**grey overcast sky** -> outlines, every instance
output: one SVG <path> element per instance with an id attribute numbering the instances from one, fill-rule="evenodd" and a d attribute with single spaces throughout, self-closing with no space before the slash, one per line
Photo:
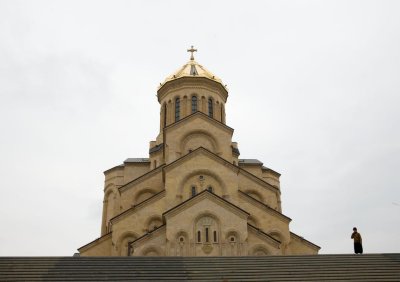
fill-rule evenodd
<path id="1" fill-rule="evenodd" d="M 293 219 L 290 227 L 292 231 L 321 246 L 321 253 L 352 253 L 351 231 L 354 225 L 362 233 L 365 253 L 400 252 L 400 130 L 400 1 L 98 1 L 0 1 L 0 164 L 1 182 L 0 213 L 2 222 L 0 230 L 0 255 L 46 255 L 71 256 L 79 247 L 99 237 L 103 190 L 103 171 L 121 163 L 128 157 L 147 157 L 149 141 L 155 140 L 159 127 L 159 105 L 156 98 L 157 85 L 189 60 L 186 49 L 193 44 L 197 49 L 196 60 L 228 84 L 227 124 L 235 129 L 233 140 L 238 142 L 242 158 L 257 158 L 267 166 L 281 173 L 283 213 Z"/>

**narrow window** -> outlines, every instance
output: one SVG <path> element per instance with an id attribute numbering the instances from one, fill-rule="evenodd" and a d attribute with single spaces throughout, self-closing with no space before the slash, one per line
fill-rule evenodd
<path id="1" fill-rule="evenodd" d="M 209 242 L 209 228 L 205 228 L 205 230 L 206 242 Z"/>
<path id="2" fill-rule="evenodd" d="M 217 232 L 215 231 L 213 231 L 213 237 L 215 244 L 217 241 Z"/>
<path id="3" fill-rule="evenodd" d="M 192 96 L 192 105 L 191 103 L 192 109 L 192 113 L 196 112 L 197 110 L 197 96 Z"/>
<path id="4" fill-rule="evenodd" d="M 201 241 L 201 232 L 199 231 L 197 231 L 197 242 L 200 243 Z"/>
<path id="5" fill-rule="evenodd" d="M 209 98 L 208 101 L 208 109 L 209 117 L 211 117 L 212 119 L 213 115 L 213 102 L 212 98 Z"/>
<path id="6" fill-rule="evenodd" d="M 180 99 L 178 98 L 176 98 L 175 103 L 175 121 L 179 121 L 180 117 Z"/>
<path id="7" fill-rule="evenodd" d="M 197 187 L 193 186 L 191 188 L 191 193 L 192 197 L 196 195 L 196 188 Z"/>

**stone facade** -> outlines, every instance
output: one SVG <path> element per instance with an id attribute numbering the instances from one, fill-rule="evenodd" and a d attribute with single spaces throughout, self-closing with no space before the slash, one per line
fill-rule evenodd
<path id="1" fill-rule="evenodd" d="M 253 159 L 239 159 L 240 154 L 237 143 L 232 141 L 233 129 L 225 124 L 225 106 L 228 96 L 228 92 L 222 81 L 196 62 L 192 57 L 190 61 L 160 85 L 157 95 L 160 106 L 160 131 L 155 141 L 150 141 L 149 158 L 128 158 L 124 163 L 104 172 L 105 180 L 101 237 L 80 248 L 80 256 L 232 256 L 317 254 L 320 247 L 289 231 L 290 219 L 282 213 L 279 178 L 280 174 L 264 166 L 260 161 Z"/>

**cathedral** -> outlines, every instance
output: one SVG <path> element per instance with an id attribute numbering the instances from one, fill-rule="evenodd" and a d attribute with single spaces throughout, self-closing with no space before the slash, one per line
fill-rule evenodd
<path id="1" fill-rule="evenodd" d="M 282 213 L 279 173 L 265 166 L 258 159 L 241 159 L 238 144 L 232 141 L 233 129 L 226 124 L 225 106 L 228 96 L 228 91 L 222 80 L 196 62 L 193 55 L 196 50 L 192 45 L 190 60 L 177 71 L 168 77 L 158 87 L 157 96 L 160 107 L 159 132 L 155 141 L 150 141 L 149 154 L 147 158 L 127 158 L 123 163 L 105 171 L 104 196 L 100 237 L 78 249 L 81 256 L 252 256 L 317 254 L 320 247 L 289 230 L 289 225 L 292 219 Z"/>

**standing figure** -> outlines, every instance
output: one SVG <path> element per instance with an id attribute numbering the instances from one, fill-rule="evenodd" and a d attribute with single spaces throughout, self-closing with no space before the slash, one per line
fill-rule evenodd
<path id="1" fill-rule="evenodd" d="M 363 253 L 362 240 L 361 234 L 357 232 L 357 228 L 355 227 L 353 228 L 353 232 L 350 238 L 354 240 L 354 250 L 355 254 L 361 254 Z"/>

